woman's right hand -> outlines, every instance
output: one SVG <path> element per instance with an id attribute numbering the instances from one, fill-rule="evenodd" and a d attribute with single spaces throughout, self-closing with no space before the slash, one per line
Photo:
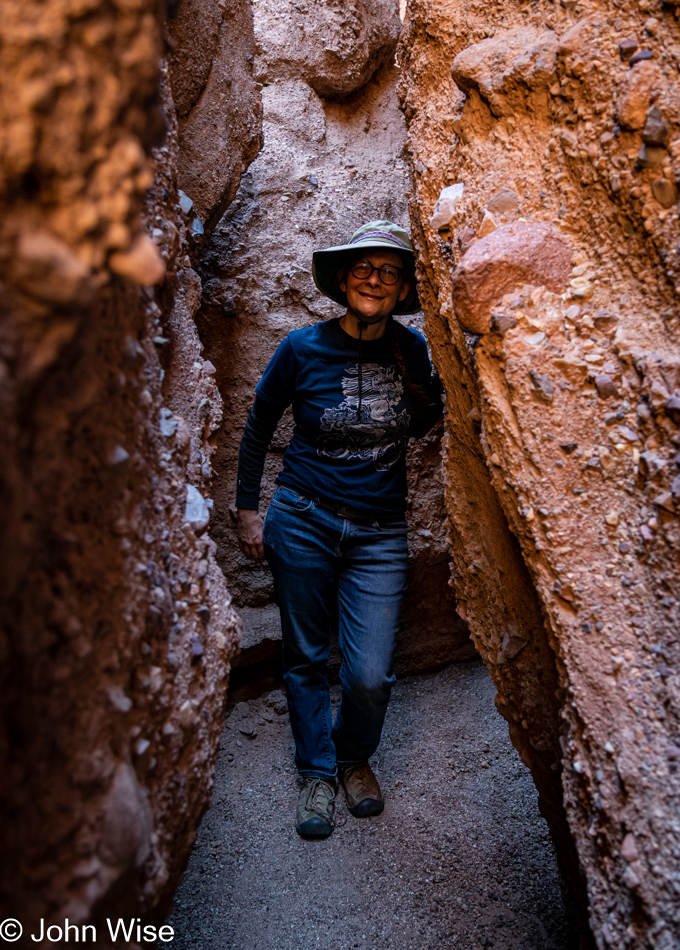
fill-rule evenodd
<path id="1" fill-rule="evenodd" d="M 258 511 L 245 509 L 237 509 L 237 526 L 239 546 L 245 555 L 252 559 L 264 559 L 263 535 L 263 523 Z"/>

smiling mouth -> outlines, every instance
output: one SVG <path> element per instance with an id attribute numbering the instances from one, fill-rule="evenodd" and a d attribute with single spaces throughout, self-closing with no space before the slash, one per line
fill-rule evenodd
<path id="1" fill-rule="evenodd" d="M 381 301 L 384 298 L 382 297 L 364 292 L 359 292 L 361 296 L 365 297 L 371 300 Z"/>

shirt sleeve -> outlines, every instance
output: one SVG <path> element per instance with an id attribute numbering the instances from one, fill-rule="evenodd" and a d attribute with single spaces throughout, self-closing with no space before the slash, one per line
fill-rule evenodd
<path id="1" fill-rule="evenodd" d="M 256 388 L 256 394 L 271 403 L 282 404 L 284 411 L 293 401 L 296 385 L 297 363 L 293 347 L 288 335 L 280 344 L 267 366 Z"/>
<path id="2" fill-rule="evenodd" d="M 239 451 L 237 481 L 236 508 L 258 511 L 259 506 L 260 488 L 266 453 L 277 425 L 286 407 L 275 403 L 271 403 L 256 395 L 253 406 L 249 415 L 241 441 Z"/>
<path id="3" fill-rule="evenodd" d="M 411 331 L 416 334 L 416 338 L 411 340 L 409 351 L 411 358 L 407 367 L 409 375 L 426 397 L 426 406 L 412 423 L 410 435 L 415 438 L 422 438 L 430 431 L 442 415 L 444 408 L 442 400 L 444 389 L 438 375 L 430 363 L 426 342 L 417 331 Z"/>
<path id="4" fill-rule="evenodd" d="M 436 372 L 432 368 L 430 378 L 425 388 L 428 398 L 428 402 L 426 411 L 420 415 L 414 422 L 411 435 L 415 438 L 422 438 L 430 431 L 442 415 L 444 408 L 441 396 L 445 390 Z"/>
<path id="5" fill-rule="evenodd" d="M 279 346 L 266 368 L 256 388 L 256 396 L 242 436 L 239 452 L 236 504 L 237 508 L 257 510 L 259 506 L 260 486 L 267 451 L 277 425 L 287 407 L 292 403 L 296 382 L 297 364 L 290 340 L 287 336 Z"/>

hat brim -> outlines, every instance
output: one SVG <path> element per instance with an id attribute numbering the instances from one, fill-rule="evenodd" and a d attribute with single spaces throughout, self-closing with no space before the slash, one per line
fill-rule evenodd
<path id="1" fill-rule="evenodd" d="M 398 303 L 393 312 L 398 315 L 415 313 L 422 309 L 418 296 L 415 269 L 415 258 L 411 250 L 396 248 L 394 243 L 373 238 L 369 240 L 315 251 L 313 251 L 312 270 L 314 282 L 322 294 L 346 308 L 348 304 L 346 296 L 340 289 L 337 283 L 338 272 L 348 259 L 363 250 L 384 249 L 395 251 L 402 257 L 405 267 L 405 276 L 409 280 L 412 290 L 406 299 Z"/>

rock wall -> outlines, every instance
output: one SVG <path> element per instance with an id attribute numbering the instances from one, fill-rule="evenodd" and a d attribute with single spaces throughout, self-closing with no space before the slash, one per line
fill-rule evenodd
<path id="1" fill-rule="evenodd" d="M 342 314 L 341 309 L 318 293 L 311 277 L 312 249 L 342 243 L 364 221 L 385 217 L 407 225 L 405 152 L 406 132 L 396 93 L 397 70 L 386 60 L 393 55 L 400 24 L 395 3 L 345 4 L 304 3 L 281 11 L 262 0 L 254 5 L 254 28 L 257 46 L 253 72 L 263 84 L 264 148 L 243 179 L 239 193 L 199 257 L 204 290 L 198 326 L 208 356 L 217 369 L 216 380 L 225 401 L 225 424 L 217 435 L 214 537 L 219 543 L 219 560 L 245 623 L 241 665 L 280 658 L 280 628 L 269 570 L 242 555 L 237 546 L 234 503 L 238 446 L 259 378 L 281 339 L 294 328 Z M 455 614 L 455 596 L 450 586 L 440 454 L 442 426 L 410 451 L 410 590 L 396 662 L 399 673 L 437 669 L 448 662 L 473 655 L 465 623 Z M 292 428 L 292 417 L 287 413 L 277 431 L 264 475 L 262 511 L 266 509 Z M 422 328 L 422 318 L 401 318 Z"/>
<path id="2" fill-rule="evenodd" d="M 205 232 L 212 229 L 236 194 L 242 174 L 261 149 L 261 104 L 259 91 L 253 80 L 252 67 L 255 40 L 251 5 L 237 0 L 182 0 L 169 26 L 171 84 L 178 118 L 179 149 L 177 159 L 177 184 L 194 202 L 193 215 L 200 217 L 200 225 L 191 217 L 190 236 L 199 246 Z"/>
<path id="3" fill-rule="evenodd" d="M 448 393 L 447 496 L 457 597 L 498 689 L 498 703 L 522 757 L 531 767 L 559 845 L 567 829 L 559 815 L 560 777 L 570 832 L 587 885 L 589 922 L 596 946 L 673 948 L 680 941 L 678 666 L 678 604 L 680 393 L 677 280 L 680 131 L 677 125 L 680 36 L 676 7 L 649 0 L 514 4 L 411 0 L 399 52 L 402 102 L 408 122 L 412 160 L 411 218 L 417 237 L 427 332 Z"/>
<path id="4" fill-rule="evenodd" d="M 231 658 L 238 642 L 239 626 L 208 534 L 211 437 L 220 422 L 221 405 L 211 364 L 203 359 L 193 320 L 202 288 L 187 254 L 188 228 L 178 206 L 176 169 L 181 166 L 180 141 L 167 73 L 158 63 L 163 49 L 163 25 L 152 0 L 101 5 L 87 0 L 9 1 L 0 24 L 1 123 L 0 170 L 0 390 L 2 529 L 0 535 L 2 598 L 0 771 L 2 775 L 2 915 L 20 919 L 30 934 L 41 920 L 77 923 L 126 913 L 153 920 L 177 882 L 210 791 Z M 220 206 L 259 134 L 253 106 L 224 154 L 223 190 L 204 198 L 202 209 Z M 242 69 L 231 86 L 234 97 L 253 104 L 256 89 Z M 221 35 L 212 53 L 213 72 L 225 70 Z"/>

